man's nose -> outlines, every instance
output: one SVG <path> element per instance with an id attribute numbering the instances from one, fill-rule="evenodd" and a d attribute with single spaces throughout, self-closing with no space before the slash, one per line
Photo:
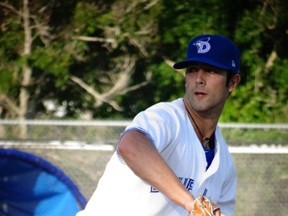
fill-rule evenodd
<path id="1" fill-rule="evenodd" d="M 196 83 L 199 84 L 205 84 L 205 71 L 201 69 L 199 69 L 196 73 Z"/>

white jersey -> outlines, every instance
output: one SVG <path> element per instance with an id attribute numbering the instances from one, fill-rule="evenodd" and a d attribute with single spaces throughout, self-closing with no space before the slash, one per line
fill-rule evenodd
<path id="1" fill-rule="evenodd" d="M 139 130 L 146 134 L 154 145 L 185 187 L 196 198 L 203 195 L 209 198 L 220 207 L 222 213 L 228 216 L 233 215 L 235 205 L 236 183 L 236 173 L 232 157 L 217 125 L 215 133 L 215 155 L 210 167 L 206 170 L 207 163 L 204 150 L 191 124 L 182 99 L 179 99 L 172 102 L 159 103 L 138 114 L 125 131 L 135 129 Z M 170 201 L 167 197 L 135 175 L 116 152 L 108 163 L 103 175 L 99 181 L 98 186 L 88 203 L 85 209 L 76 216 L 113 216 L 117 215 L 122 216 L 188 216 L 188 211 Z"/>

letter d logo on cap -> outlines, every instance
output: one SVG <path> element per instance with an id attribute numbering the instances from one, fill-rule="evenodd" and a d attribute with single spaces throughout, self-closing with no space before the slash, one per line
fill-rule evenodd
<path id="1" fill-rule="evenodd" d="M 196 41 L 193 45 L 197 46 L 197 53 L 206 53 L 210 50 L 211 46 L 208 41 L 210 40 L 210 37 L 206 38 Z"/>

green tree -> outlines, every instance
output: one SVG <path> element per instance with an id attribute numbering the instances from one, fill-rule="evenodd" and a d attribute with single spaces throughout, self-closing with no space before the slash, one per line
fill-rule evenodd
<path id="1" fill-rule="evenodd" d="M 49 111 L 45 104 L 49 102 L 65 109 L 64 118 L 81 118 L 82 113 L 87 113 L 93 118 L 130 118 L 140 111 L 157 102 L 171 100 L 184 95 L 184 82 L 183 71 L 175 71 L 172 67 L 174 62 L 185 58 L 187 44 L 192 37 L 202 33 L 223 34 L 235 41 L 242 53 L 241 75 L 242 79 L 240 87 L 232 94 L 220 121 L 255 122 L 288 122 L 287 92 L 287 30 L 288 6 L 284 0 L 247 1 L 211 0 L 202 1 L 198 0 L 177 2 L 173 0 L 145 0 L 88 1 L 82 0 L 60 1 L 42 1 L 15 0 L 0 3 L 0 42 L 1 48 L 0 83 L 0 105 L 2 118 L 54 118 L 56 110 Z"/>
<path id="2" fill-rule="evenodd" d="M 242 52 L 242 83 L 239 90 L 235 92 L 234 96 L 226 108 L 228 111 L 222 120 L 229 121 L 262 122 L 287 122 L 288 112 L 287 98 L 288 94 L 287 87 L 284 83 L 288 82 L 287 58 L 288 56 L 286 50 L 288 46 L 287 23 L 287 5 L 285 1 L 260 1 L 252 5 L 248 5 L 243 9 L 241 18 L 237 23 L 237 28 L 235 32 L 235 39 L 241 48 Z"/>
<path id="3" fill-rule="evenodd" d="M 175 61 L 183 59 L 186 51 L 187 44 L 191 38 L 201 33 L 209 33 L 222 34 L 227 36 L 237 43 L 242 53 L 241 70 L 242 80 L 240 86 L 232 95 L 221 118 L 221 121 L 230 122 L 287 122 L 288 116 L 287 93 L 287 85 L 282 85 L 288 81 L 287 58 L 287 52 L 283 51 L 287 49 L 287 25 L 285 21 L 287 18 L 287 4 L 283 1 L 222 1 L 216 0 L 212 1 L 193 1 L 193 3 L 186 1 L 181 4 L 172 0 L 163 2 L 164 8 L 160 18 L 159 31 L 162 43 L 157 53 L 162 57 L 162 63 L 156 64 L 154 72 L 160 76 L 154 76 L 156 86 L 162 86 L 155 90 L 156 100 L 169 100 L 179 96 L 183 95 L 183 82 L 178 82 L 165 76 L 169 71 L 167 68 L 162 66 L 163 62 L 173 62 L 172 60 L 167 61 L 167 56 Z M 169 85 L 171 91 L 166 90 Z M 164 98 L 159 97 L 161 94 Z"/>
<path id="4" fill-rule="evenodd" d="M 94 116 L 100 113 L 94 111 L 105 104 L 118 111 L 122 110 L 119 100 L 119 96 L 147 85 L 151 76 L 149 72 L 142 69 L 142 79 L 131 85 L 130 78 L 135 72 L 136 63 L 148 57 L 150 44 L 155 40 L 156 29 L 153 21 L 159 12 L 156 1 L 149 2 L 137 1 L 100 1 L 94 2 L 80 1 L 58 2 L 34 1 L 24 0 L 22 1 L 4 2 L 0 3 L 1 15 L 1 32 L 0 41 L 2 49 L 0 54 L 2 59 L 0 79 L 6 84 L 1 87 L 1 96 L 0 100 L 2 109 L 1 114 L 3 118 L 23 118 L 47 117 L 48 112 L 45 108 L 44 102 L 51 101 L 55 104 L 65 106 L 66 112 L 66 117 L 76 117 L 83 112 L 90 111 Z"/>

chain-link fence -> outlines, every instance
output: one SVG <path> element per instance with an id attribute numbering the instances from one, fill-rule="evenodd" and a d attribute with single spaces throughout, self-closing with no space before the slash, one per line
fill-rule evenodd
<path id="1" fill-rule="evenodd" d="M 52 141 L 56 140 L 61 141 L 82 141 L 86 143 L 96 144 L 103 143 L 110 144 L 114 144 L 117 139 L 119 135 L 124 129 L 129 122 L 130 121 L 69 121 L 29 120 L 22 121 L 14 120 L 0 120 L 0 136 L 2 140 L 6 140 L 31 141 Z"/>
<path id="2" fill-rule="evenodd" d="M 120 134 L 125 128 L 129 121 L 34 121 L 29 121 L 21 122 L 21 124 L 25 123 L 25 138 L 19 137 L 20 121 L 6 121 L 2 120 L 0 123 L 0 147 L 21 149 L 38 155 L 48 160 L 63 170 L 78 186 L 80 190 L 88 200 L 96 188 L 99 179 L 103 172 L 107 163 L 114 151 L 117 140 Z M 288 209 L 288 125 L 282 124 L 220 124 L 223 135 L 226 139 L 230 147 L 236 166 L 238 177 L 237 202 L 235 216 L 265 215 L 269 215 L 285 216 Z M 244 152 L 241 147 L 247 147 Z"/>

